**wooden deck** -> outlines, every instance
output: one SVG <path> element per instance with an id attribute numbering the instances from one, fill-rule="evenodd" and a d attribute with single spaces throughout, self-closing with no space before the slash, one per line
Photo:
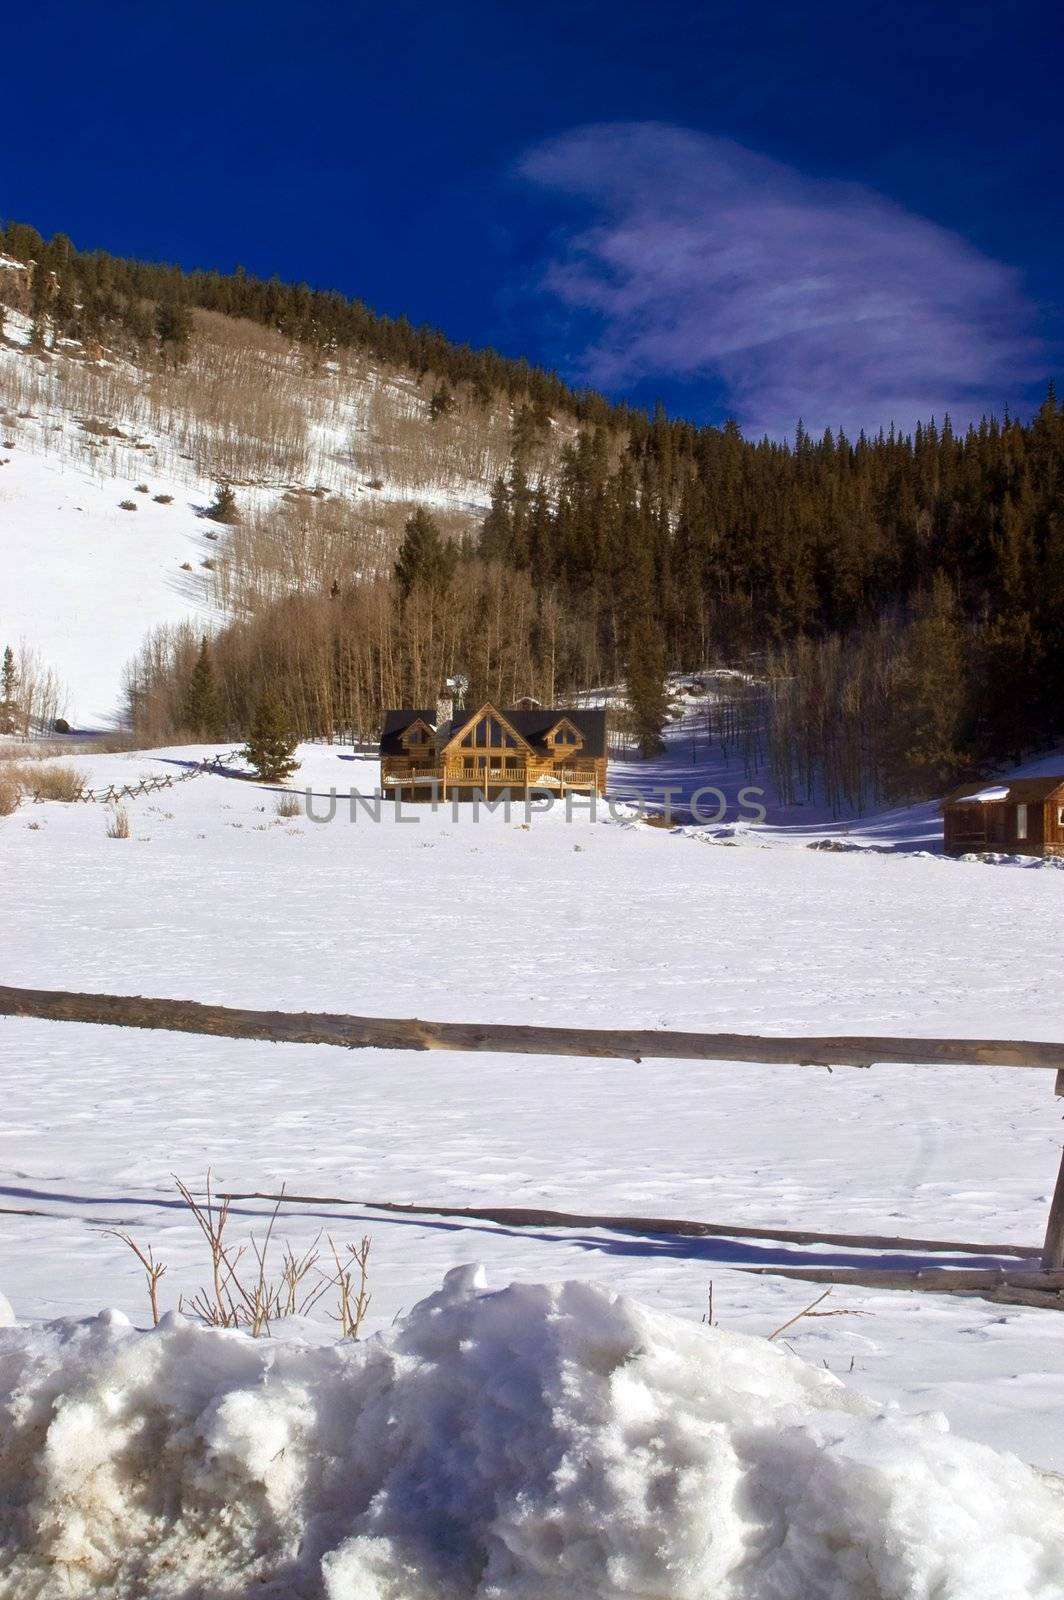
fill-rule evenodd
<path id="1" fill-rule="evenodd" d="M 526 764 L 516 767 L 495 765 L 467 769 L 461 762 L 430 766 L 421 764 L 405 766 L 397 760 L 382 763 L 382 788 L 386 790 L 417 788 L 428 790 L 434 785 L 441 799 L 456 789 L 496 790 L 508 788 L 520 792 L 536 789 L 562 794 L 569 790 L 588 792 L 601 787 L 597 770 L 557 766 L 546 763 Z"/>

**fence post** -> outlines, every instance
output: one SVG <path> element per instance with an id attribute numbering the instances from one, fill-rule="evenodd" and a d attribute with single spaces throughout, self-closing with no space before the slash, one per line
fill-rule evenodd
<path id="1" fill-rule="evenodd" d="M 1064 1150 L 1062 1150 L 1061 1165 L 1059 1169 L 1049 1215 L 1042 1256 L 1042 1268 L 1047 1271 L 1064 1269 Z M 1055 1092 L 1057 1096 L 1064 1096 L 1064 1070 L 1058 1070 L 1055 1082 Z"/>

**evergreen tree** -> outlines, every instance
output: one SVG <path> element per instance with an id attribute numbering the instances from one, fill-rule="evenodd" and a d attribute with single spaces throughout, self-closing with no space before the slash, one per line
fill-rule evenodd
<path id="1" fill-rule="evenodd" d="M 520 568 L 527 567 L 530 541 L 530 524 L 533 496 L 528 484 L 527 474 L 516 460 L 511 467 L 509 490 L 511 537 L 508 559 L 513 566 Z"/>
<path id="2" fill-rule="evenodd" d="M 422 586 L 432 592 L 441 593 L 446 587 L 455 569 L 455 553 L 452 545 L 443 538 L 437 525 L 431 516 L 419 506 L 405 524 L 404 539 L 395 564 L 394 573 L 401 597 L 405 601 L 416 586 Z"/>
<path id="3" fill-rule="evenodd" d="M 0 671 L 0 733 L 11 734 L 16 731 L 19 711 L 18 695 L 19 689 L 19 676 L 12 648 L 8 645 L 4 649 Z"/>
<path id="4" fill-rule="evenodd" d="M 482 522 L 478 544 L 478 552 L 485 559 L 506 559 L 510 548 L 512 528 L 509 493 L 504 479 L 501 475 L 496 478 L 493 488 L 490 508 Z"/>
<path id="5" fill-rule="evenodd" d="M 73 279 L 65 273 L 59 280 L 51 306 L 52 326 L 52 349 L 60 337 L 69 337 L 74 331 L 77 321 L 77 309 Z"/>
<path id="6" fill-rule="evenodd" d="M 538 441 L 540 428 L 540 420 L 534 407 L 530 405 L 522 405 L 515 408 L 512 421 L 511 440 L 511 453 L 514 461 L 523 464 L 534 449 Z"/>
<path id="7" fill-rule="evenodd" d="M 632 727 L 640 753 L 645 759 L 658 754 L 664 749 L 663 731 L 667 717 L 668 703 L 665 685 L 665 661 L 660 627 L 648 611 L 641 611 L 630 628 L 625 659 L 627 693 Z"/>
<path id="8" fill-rule="evenodd" d="M 928 598 L 908 634 L 893 686 L 890 727 L 886 744 L 889 765 L 887 788 L 900 798 L 935 793 L 957 780 L 971 763 L 972 751 L 965 744 L 969 700 L 964 637 L 954 590 L 943 573 L 937 572 Z"/>
<path id="9" fill-rule="evenodd" d="M 240 519 L 235 493 L 229 483 L 223 481 L 217 485 L 214 500 L 207 510 L 206 515 L 213 520 L 224 524 L 235 525 Z"/>
<path id="10" fill-rule="evenodd" d="M 662 733 L 668 711 L 665 688 L 666 660 L 661 578 L 657 569 L 658 526 L 655 514 L 652 471 L 644 472 L 642 485 L 638 487 L 630 462 L 624 462 L 610 484 L 605 516 L 613 532 L 613 560 L 607 583 L 608 602 L 615 629 L 623 641 L 623 661 L 632 725 L 641 754 L 646 758 L 661 752 L 663 746 Z"/>
<path id="11" fill-rule="evenodd" d="M 43 350 L 45 346 L 49 307 L 51 302 L 53 284 L 52 275 L 42 258 L 34 262 L 31 278 L 31 289 L 30 293 L 32 322 L 30 344 L 33 350 Z"/>
<path id="12" fill-rule="evenodd" d="M 278 692 L 268 684 L 261 692 L 251 722 L 250 733 L 241 754 L 263 782 L 273 783 L 285 781 L 298 768 L 299 762 L 292 759 L 299 740 L 291 730 L 285 704 Z"/>
<path id="13" fill-rule="evenodd" d="M 192 329 L 192 316 L 189 306 L 175 297 L 160 302 L 156 308 L 155 321 L 155 331 L 162 355 L 178 365 L 187 352 Z"/>
<path id="14" fill-rule="evenodd" d="M 435 388 L 430 399 L 429 408 L 430 419 L 434 422 L 440 418 L 449 415 L 455 408 L 456 401 L 453 391 L 446 380 L 442 380 Z"/>
<path id="15" fill-rule="evenodd" d="M 183 720 L 187 731 L 198 739 L 207 741 L 220 738 L 225 730 L 221 699 L 214 670 L 209 641 L 205 635 L 201 641 L 199 652 L 187 685 L 184 700 Z"/>

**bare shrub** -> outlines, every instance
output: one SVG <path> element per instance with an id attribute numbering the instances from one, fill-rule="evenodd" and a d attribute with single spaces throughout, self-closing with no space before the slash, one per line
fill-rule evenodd
<path id="1" fill-rule="evenodd" d="M 172 504 L 174 497 L 169 494 L 158 494 L 153 497 L 154 502 L 159 504 L 166 505 Z"/>
<path id="2" fill-rule="evenodd" d="M 210 1282 L 178 1305 L 213 1327 L 240 1329 L 256 1337 L 269 1334 L 273 1321 L 308 1314 L 331 1288 L 338 1296 L 337 1320 L 345 1338 L 358 1338 L 370 1303 L 368 1268 L 370 1238 L 340 1250 L 330 1237 L 328 1244 L 336 1271 L 321 1267 L 320 1231 L 301 1255 L 285 1241 L 280 1243 L 280 1263 L 271 1265 L 271 1247 L 284 1198 L 283 1186 L 261 1239 L 252 1234 L 244 1243 L 230 1244 L 228 1230 L 231 1214 L 231 1197 L 215 1193 L 208 1170 L 205 1198 L 199 1200 L 184 1182 L 175 1177 L 176 1188 L 197 1225 L 207 1248 L 210 1264 Z M 127 1233 L 113 1228 L 110 1232 L 128 1246 L 144 1269 L 154 1326 L 159 1320 L 158 1285 L 167 1268 L 155 1259 L 151 1246 L 142 1247 Z"/>
<path id="3" fill-rule="evenodd" d="M 119 503 L 119 508 L 128 511 L 136 511 L 138 508 L 137 503 L 131 500 L 124 500 Z"/>
<path id="4" fill-rule="evenodd" d="M 22 794 L 22 786 L 15 775 L 14 771 L 0 767 L 0 816 L 11 815 L 20 803 Z"/>
<path id="5" fill-rule="evenodd" d="M 52 763 L 44 763 L 34 767 L 18 767 L 25 788 L 35 799 L 71 802 L 79 799 L 88 782 L 86 773 L 79 768 Z"/>
<path id="6" fill-rule="evenodd" d="M 167 1267 L 155 1260 L 151 1245 L 144 1249 L 139 1246 L 129 1234 L 115 1229 L 104 1229 L 124 1243 L 132 1250 L 143 1267 L 146 1278 L 153 1326 L 158 1326 L 160 1318 L 158 1302 L 158 1282 L 165 1273 Z"/>
<path id="7" fill-rule="evenodd" d="M 346 1260 L 342 1258 L 330 1235 L 328 1242 L 336 1267 L 336 1280 L 339 1290 L 339 1320 L 343 1337 L 357 1340 L 371 1300 L 368 1286 L 368 1262 L 371 1245 L 370 1237 L 364 1235 L 358 1246 L 348 1244 L 346 1248 Z"/>
<path id="8" fill-rule="evenodd" d="M 129 816 L 125 808 L 120 805 L 116 805 L 110 814 L 106 828 L 106 836 L 115 839 L 128 839 L 131 831 Z"/>
<path id="9" fill-rule="evenodd" d="M 303 815 L 303 806 L 298 797 L 292 794 L 286 794 L 279 797 L 275 806 L 275 810 L 278 817 L 289 819 Z"/>
<path id="10" fill-rule="evenodd" d="M 135 484 L 135 492 L 143 494 L 148 494 L 150 491 L 148 483 L 141 483 Z"/>

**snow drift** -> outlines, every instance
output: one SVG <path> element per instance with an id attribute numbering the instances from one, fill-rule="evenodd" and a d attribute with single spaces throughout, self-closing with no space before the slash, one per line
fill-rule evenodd
<path id="1" fill-rule="evenodd" d="M 901 1420 L 769 1343 L 672 1319 L 582 1282 L 484 1292 L 471 1269 L 458 1269 L 396 1328 L 361 1344 L 323 1347 L 204 1329 L 170 1315 L 156 1332 L 136 1332 L 120 1314 L 0 1330 L 0 1597 L 320 1597 L 326 1600 L 566 1600 L 624 1596 L 676 1600 L 1058 1600 L 1064 1592 L 1064 1499 L 1017 1459 L 951 1437 L 940 1419 Z"/>

